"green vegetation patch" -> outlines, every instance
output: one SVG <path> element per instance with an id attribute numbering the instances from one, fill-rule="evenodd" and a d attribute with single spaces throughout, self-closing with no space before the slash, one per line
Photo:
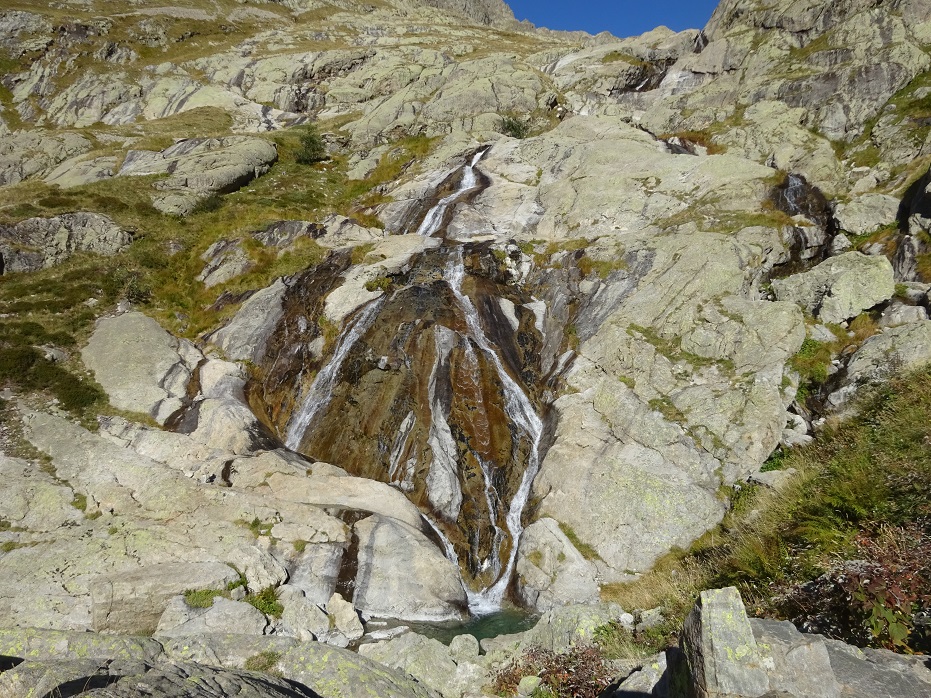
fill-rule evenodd
<path id="1" fill-rule="evenodd" d="M 572 527 L 567 524 L 562 522 L 558 522 L 559 528 L 583 557 L 587 560 L 601 560 L 600 556 L 594 547 L 582 541 Z"/>
<path id="2" fill-rule="evenodd" d="M 275 674 L 274 668 L 280 660 L 282 655 L 280 653 L 272 651 L 264 651 L 247 659 L 244 665 L 245 670 L 256 671 Z"/>
<path id="3" fill-rule="evenodd" d="M 184 592 L 184 599 L 188 606 L 192 608 L 211 608 L 215 598 L 219 596 L 229 599 L 229 592 L 225 590 L 213 589 L 201 589 L 195 590 L 191 589 Z"/>
<path id="4" fill-rule="evenodd" d="M 639 67 L 644 67 L 650 64 L 631 54 L 618 50 L 614 50 L 602 56 L 601 63 L 604 64 L 609 64 L 618 62 L 622 62 Z"/>
<path id="5" fill-rule="evenodd" d="M 263 613 L 269 616 L 280 618 L 284 609 L 277 597 L 275 587 L 269 586 L 254 594 L 247 595 L 244 600 L 256 608 Z"/>

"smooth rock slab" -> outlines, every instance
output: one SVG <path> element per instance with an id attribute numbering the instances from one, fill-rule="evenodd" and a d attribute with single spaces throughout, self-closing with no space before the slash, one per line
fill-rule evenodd
<path id="1" fill-rule="evenodd" d="M 229 323 L 209 336 L 209 341 L 224 352 L 229 360 L 259 362 L 264 354 L 266 340 L 272 333 L 283 314 L 282 299 L 288 288 L 282 280 L 278 278 L 271 286 L 256 293 L 243 303 L 241 308 Z"/>
<path id="2" fill-rule="evenodd" d="M 375 515 L 355 523 L 354 530 L 359 539 L 356 581 L 353 605 L 366 615 L 412 621 L 442 621 L 462 618 L 467 605 L 466 594 L 461 582 L 458 570 L 428 538 L 419 531 L 397 520 Z"/>
<path id="3" fill-rule="evenodd" d="M 892 265 L 885 256 L 869 256 L 856 252 L 849 252 L 825 261 L 809 271 L 773 281 L 772 287 L 777 299 L 795 302 L 826 323 L 841 323 L 878 304 L 891 298 L 896 290 Z"/>
<path id="4" fill-rule="evenodd" d="M 137 698 L 142 695 L 157 698 L 227 698 L 232 695 L 241 698 L 318 698 L 315 693 L 301 686 L 267 674 L 216 668 L 189 662 L 167 662 L 151 665 L 139 662 L 130 663 L 71 660 L 67 662 L 26 662 L 0 675 L 0 693 L 6 698 L 31 698 L 35 696 L 93 696 L 111 698 Z"/>
<path id="5" fill-rule="evenodd" d="M 596 581 L 597 569 L 586 560 L 561 530 L 555 520 L 545 517 L 526 527 L 520 540 L 516 569 L 519 594 L 528 605 L 542 611 L 566 604 L 593 602 L 599 599 L 599 589 Z"/>
<path id="6" fill-rule="evenodd" d="M 129 312 L 121 315 L 101 319 L 82 354 L 83 361 L 94 373 L 96 379 L 104 388 L 113 406 L 122 409 L 149 414 L 162 424 L 176 410 L 181 407 L 191 372 L 200 357 L 199 352 L 185 340 L 180 341 L 168 333 L 154 320 L 138 312 Z"/>
<path id="7" fill-rule="evenodd" d="M 96 631 L 123 632 L 133 632 L 143 628 L 155 629 L 171 597 L 183 594 L 187 589 L 225 588 L 227 584 L 240 580 L 238 573 L 229 566 L 218 562 L 198 563 L 166 563 L 146 566 L 134 571 L 99 577 L 91 584 L 93 626 Z"/>
<path id="8" fill-rule="evenodd" d="M 205 609 L 193 608 L 187 604 L 183 596 L 175 596 L 169 603 L 162 615 L 155 635 L 167 637 L 179 637 L 206 634 L 227 634 L 262 635 L 269 624 L 263 613 L 248 603 L 218 597 L 214 598 L 211 606 Z"/>
<path id="9" fill-rule="evenodd" d="M 398 672 L 353 652 L 319 643 L 304 643 L 287 652 L 277 663 L 276 668 L 284 678 L 300 682 L 325 698 L 406 698 L 438 698 L 435 692 Z"/>
<path id="10" fill-rule="evenodd" d="M 234 669 L 242 669 L 250 659 L 262 654 L 271 653 L 282 655 L 299 644 L 298 640 L 290 637 L 212 633 L 176 638 L 160 638 L 165 654 L 172 659 L 178 661 L 188 661 Z"/>
<path id="11" fill-rule="evenodd" d="M 48 660 L 79 659 L 115 659 L 151 662 L 158 660 L 163 655 L 163 649 L 160 643 L 150 638 L 125 635 L 114 635 L 29 628 L 0 630 L 0 655 L 10 657 L 20 657 L 39 661 Z"/>

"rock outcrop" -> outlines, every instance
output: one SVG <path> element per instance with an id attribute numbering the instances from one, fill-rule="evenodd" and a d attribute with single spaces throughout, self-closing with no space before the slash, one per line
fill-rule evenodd
<path id="1" fill-rule="evenodd" d="M 49 218 L 29 218 L 12 225 L 0 225 L 0 275 L 15 272 L 34 271 L 59 264 L 73 254 L 80 252 L 89 252 L 108 256 L 117 254 L 130 244 L 132 235 L 107 217 L 96 213 L 83 212 L 64 214 Z"/>
<path id="2" fill-rule="evenodd" d="M 199 202 L 213 194 L 229 193 L 238 189 L 252 180 L 266 173 L 277 159 L 277 151 L 273 143 L 262 139 L 239 136 L 220 138 L 183 140 L 160 152 L 144 151 L 129 151 L 118 173 L 119 176 L 137 176 L 167 174 L 167 178 L 156 180 L 153 186 L 157 191 L 153 196 L 153 206 L 164 214 L 183 215 L 190 213 Z"/>

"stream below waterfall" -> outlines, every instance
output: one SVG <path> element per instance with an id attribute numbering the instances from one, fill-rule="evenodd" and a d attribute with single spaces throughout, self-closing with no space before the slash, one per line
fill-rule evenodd
<path id="1" fill-rule="evenodd" d="M 513 576 L 525 511 L 540 463 L 543 426 L 538 385 L 541 340 L 535 300 L 508 281 L 488 243 L 462 243 L 445 237 L 446 228 L 458 210 L 481 192 L 487 180 L 477 169 L 488 148 L 484 148 L 446 178 L 447 195 L 438 195 L 406 227 L 420 236 L 440 238 L 442 244 L 413 258 L 410 270 L 385 294 L 349 315 L 320 365 L 291 366 L 276 382 L 294 385 L 290 410 L 282 410 L 277 426 L 289 448 L 341 467 L 352 474 L 393 484 L 416 504 L 447 558 L 459 568 L 473 617 L 500 616 Z"/>

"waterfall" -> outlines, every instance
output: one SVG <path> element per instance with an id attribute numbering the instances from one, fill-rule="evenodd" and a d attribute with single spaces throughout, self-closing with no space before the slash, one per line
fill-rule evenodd
<path id="1" fill-rule="evenodd" d="M 787 185 L 783 195 L 786 201 L 789 215 L 796 215 L 805 213 L 800 202 L 800 198 L 804 193 L 805 182 L 800 176 L 790 173 L 788 176 Z"/>
<path id="2" fill-rule="evenodd" d="M 326 407 L 332 396 L 332 390 L 342 366 L 350 350 L 371 326 L 384 302 L 384 296 L 372 301 L 359 312 L 354 320 L 347 323 L 337 342 L 337 346 L 330 360 L 316 375 L 299 411 L 293 415 L 288 426 L 285 444 L 289 449 L 297 450 L 305 433 L 315 417 Z"/>
<path id="3" fill-rule="evenodd" d="M 457 245 L 453 250 L 445 271 L 445 278 L 463 312 L 471 338 L 494 366 L 503 388 L 505 399 L 505 413 L 530 441 L 531 449 L 519 488 L 511 502 L 505 519 L 512 541 L 509 558 L 500 577 L 490 586 L 478 593 L 469 595 L 470 611 L 480 615 L 498 610 L 507 588 L 516 559 L 518 543 L 523 530 L 521 516 L 529 496 L 531 486 L 539 468 L 539 443 L 542 435 L 543 425 L 530 400 L 506 370 L 501 360 L 493 349 L 482 328 L 478 313 L 470 298 L 463 293 L 462 288 L 465 272 L 462 247 Z"/>
<path id="4" fill-rule="evenodd" d="M 418 228 L 415 234 L 427 237 L 434 235 L 440 228 L 448 208 L 465 194 L 475 188 L 478 182 L 475 170 L 475 166 L 487 152 L 488 147 L 476 153 L 469 164 L 464 166 L 462 179 L 457 190 L 443 198 L 431 208 Z"/>

